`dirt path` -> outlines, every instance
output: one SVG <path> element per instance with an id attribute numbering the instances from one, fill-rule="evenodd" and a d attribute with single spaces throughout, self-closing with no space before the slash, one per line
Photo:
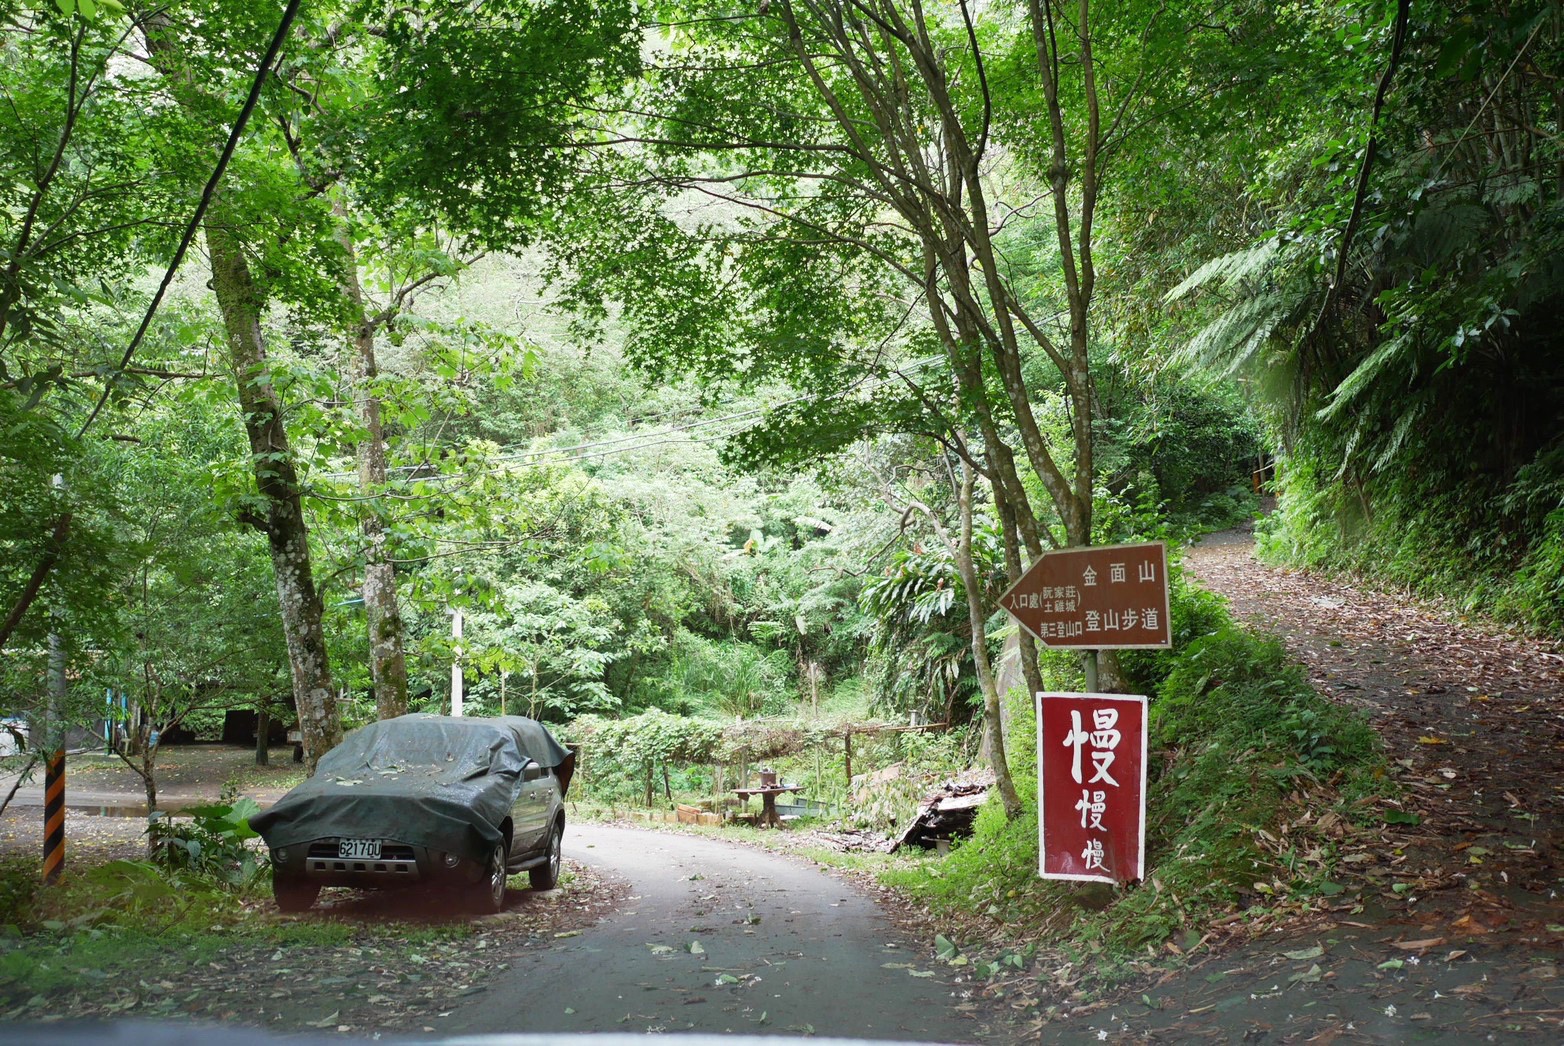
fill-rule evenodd
<path id="1" fill-rule="evenodd" d="M 1188 552 L 1186 565 L 1208 588 L 1228 598 L 1236 617 L 1281 636 L 1323 695 L 1365 711 L 1382 737 L 1404 793 L 1403 805 L 1422 822 L 1416 826 L 1387 825 L 1386 842 L 1409 855 L 1404 863 L 1422 873 L 1421 893 L 1447 900 L 1450 892 L 1494 895 L 1485 924 L 1495 929 L 1548 902 L 1564 874 L 1564 708 L 1564 655 L 1557 646 L 1506 635 L 1402 598 L 1370 592 L 1304 572 L 1270 569 L 1254 561 L 1249 536 L 1231 531 L 1208 539 Z"/>
<path id="2" fill-rule="evenodd" d="M 1380 813 L 1392 822 L 1349 831 L 1342 841 L 1342 895 L 1281 935 L 1262 939 L 1146 986 L 1092 1015 L 1046 1028 L 1050 1036 L 1155 1041 L 1564 1041 L 1564 740 L 1564 657 L 1556 646 L 1502 634 L 1403 599 L 1301 572 L 1271 569 L 1255 562 L 1249 535 L 1231 531 L 1208 539 L 1187 553 L 1186 566 L 1205 586 L 1229 599 L 1236 617 L 1281 637 L 1325 696 L 1365 711 L 1383 738 L 1400 798 Z"/>
<path id="3" fill-rule="evenodd" d="M 144 786 L 139 776 L 119 759 L 96 751 L 71 754 L 66 760 L 66 868 L 78 862 L 87 867 L 111 859 L 144 857 L 146 812 Z M 292 746 L 275 746 L 269 751 L 270 765 L 255 767 L 253 753 L 249 748 L 219 744 L 169 745 L 157 762 L 159 809 L 174 811 L 218 801 L 226 787 L 269 807 L 302 777 L 302 770 L 291 761 Z M 19 787 L 0 819 L 0 855 L 40 856 L 43 838 L 43 773 L 37 768 Z M 0 769 L 0 799 L 11 792 L 16 774 Z"/>

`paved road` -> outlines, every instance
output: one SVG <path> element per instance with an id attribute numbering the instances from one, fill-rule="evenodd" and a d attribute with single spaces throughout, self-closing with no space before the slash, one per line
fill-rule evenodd
<path id="1" fill-rule="evenodd" d="M 588 824 L 568 829 L 566 855 L 631 881 L 631 901 L 599 925 L 546 949 L 526 952 L 441 1024 L 442 1035 L 514 1032 L 654 1032 L 802 1034 L 916 1041 L 973 1042 L 982 1032 L 972 1017 L 957 1011 L 965 985 L 951 982 L 946 966 L 929 961 L 928 944 L 904 940 L 868 896 L 800 861 L 699 837 Z"/>

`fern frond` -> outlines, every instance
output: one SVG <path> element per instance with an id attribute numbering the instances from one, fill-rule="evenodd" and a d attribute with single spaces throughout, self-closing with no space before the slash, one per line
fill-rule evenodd
<path id="1" fill-rule="evenodd" d="M 1164 303 L 1176 301 L 1195 290 L 1217 281 L 1225 288 L 1232 288 L 1269 270 L 1280 253 L 1280 241 L 1269 239 L 1258 244 L 1220 256 L 1203 264 L 1164 296 Z"/>
<path id="2" fill-rule="evenodd" d="M 1389 367 L 1401 361 L 1401 357 L 1414 349 L 1410 335 L 1404 335 L 1388 340 L 1359 363 L 1354 369 L 1330 394 L 1330 402 L 1316 413 L 1316 418 L 1322 421 L 1328 421 L 1334 418 L 1372 387 Z"/>
<path id="3" fill-rule="evenodd" d="M 1292 310 L 1293 298 L 1278 288 L 1268 288 L 1240 300 L 1222 312 L 1190 339 L 1175 355 L 1175 360 L 1229 376 L 1249 364 Z"/>
<path id="4" fill-rule="evenodd" d="M 1372 465 L 1372 471 L 1379 472 L 1389 467 L 1405 445 L 1409 437 L 1426 414 L 1428 406 L 1428 396 L 1418 396 L 1397 420 L 1383 448 Z"/>

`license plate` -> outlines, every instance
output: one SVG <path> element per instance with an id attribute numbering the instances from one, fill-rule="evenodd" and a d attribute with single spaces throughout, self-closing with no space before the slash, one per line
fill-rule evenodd
<path id="1" fill-rule="evenodd" d="M 339 840 L 339 858 L 348 859 L 380 859 L 382 843 L 380 839 L 349 839 L 345 838 Z"/>

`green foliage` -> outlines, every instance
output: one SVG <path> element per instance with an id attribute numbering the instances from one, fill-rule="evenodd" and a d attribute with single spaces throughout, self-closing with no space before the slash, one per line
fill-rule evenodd
<path id="1" fill-rule="evenodd" d="M 874 623 L 868 643 L 870 678 L 877 691 L 876 708 L 897 719 L 913 713 L 930 722 L 966 723 L 981 700 L 971 653 L 972 632 L 966 594 L 954 559 L 946 546 L 917 542 L 894 553 L 882 574 L 864 583 L 858 602 Z M 1003 587 L 1002 541 L 996 527 L 985 526 L 974 532 L 973 550 L 974 570 L 994 592 Z"/>
<path id="2" fill-rule="evenodd" d="M 635 795 L 644 787 L 649 787 L 654 769 L 674 763 L 711 762 L 722 738 L 722 727 L 716 721 L 671 715 L 659 709 L 649 709 L 637 715 L 619 720 L 607 720 L 591 716 L 579 718 L 568 733 L 572 739 L 579 737 L 587 742 L 587 770 L 596 792 Z"/>
<path id="3" fill-rule="evenodd" d="M 36 859 L 11 856 L 0 861 L 0 913 L 4 913 L 4 925 L 0 927 L 7 935 L 35 928 L 35 915 L 37 902 L 43 886 L 39 873 L 39 863 Z"/>
<path id="4" fill-rule="evenodd" d="M 405 208 L 424 221 L 445 218 L 489 245 L 516 246 L 569 195 L 580 174 L 572 149 L 596 140 L 602 133 L 583 104 L 600 92 L 612 92 L 641 67 L 641 29 L 635 6 L 624 2 L 577 3 L 572 0 L 502 0 L 475 10 L 451 5 L 436 12 L 386 8 L 370 3 L 352 5 L 366 36 L 375 39 L 376 86 L 341 115 L 352 118 L 348 133 L 333 140 L 382 207 Z"/>
<path id="5" fill-rule="evenodd" d="M 1126 650 L 1119 653 L 1120 665 L 1134 691 L 1154 697 L 1160 693 L 1169 675 L 1183 660 L 1191 645 L 1232 626 L 1224 599 L 1192 582 L 1177 557 L 1177 549 L 1170 549 L 1169 577 L 1172 648 L 1165 650 Z"/>
<path id="6" fill-rule="evenodd" d="M 233 801 L 200 806 L 184 811 L 184 816 L 177 819 L 156 811 L 150 819 L 146 830 L 156 863 L 169 871 L 188 871 L 220 883 L 241 887 L 255 884 L 266 869 L 266 863 L 255 849 L 246 844 L 259 836 L 249 825 L 248 819 L 260 810 L 255 801 L 245 796 Z"/>
<path id="7" fill-rule="evenodd" d="M 1394 89 L 1374 128 L 1365 127 L 1363 93 L 1386 61 L 1393 18 L 1369 4 L 1301 6 L 1286 17 L 1301 19 L 1300 74 L 1335 86 L 1322 98 L 1292 96 L 1295 120 L 1276 125 L 1263 154 L 1263 173 L 1232 184 L 1231 200 L 1247 215 L 1259 205 L 1268 220 L 1207 239 L 1201 262 L 1167 297 L 1184 316 L 1167 334 L 1186 360 L 1241 377 L 1261 398 L 1274 441 L 1281 449 L 1281 517 L 1270 530 L 1270 550 L 1295 561 L 1348 567 L 1544 627 L 1560 620 L 1558 562 L 1547 546 L 1564 470 L 1557 421 L 1564 412 L 1564 356 L 1555 319 L 1564 300 L 1564 270 L 1559 263 L 1564 210 L 1558 179 L 1547 173 L 1559 157 L 1556 92 L 1535 63 L 1560 53 L 1561 29 L 1552 7 L 1537 0 L 1517 0 L 1474 14 L 1460 5 L 1434 4 L 1412 10 Z M 1356 196 L 1370 130 L 1375 142 L 1366 194 Z M 1473 113 L 1480 110 L 1495 130 L 1472 136 Z"/>
<path id="8" fill-rule="evenodd" d="M 1264 461 L 1261 422 L 1231 384 L 1219 382 L 1201 384 L 1169 371 L 1144 376 L 1123 365 L 1099 365 L 1094 378 L 1102 406 L 1094 431 L 1095 459 L 1100 485 L 1118 503 L 1147 506 L 1142 515 L 1154 519 L 1159 534 L 1116 533 L 1111 519 L 1097 518 L 1096 526 L 1104 542 L 1154 536 L 1184 536 L 1232 526 L 1257 515 L 1258 499 L 1251 490 L 1251 475 Z"/>
<path id="9" fill-rule="evenodd" d="M 687 714 L 702 713 L 749 719 L 781 713 L 795 694 L 790 677 L 794 666 L 785 651 L 768 651 L 748 643 L 729 641 L 710 641 L 686 632 L 676 635 L 670 649 L 671 659 L 661 681 L 665 690 L 658 700 L 659 705 Z"/>
<path id="10" fill-rule="evenodd" d="M 1548 497 L 1557 497 L 1561 480 L 1555 453 L 1522 472 L 1499 502 L 1475 488 L 1488 486 L 1483 478 L 1428 471 L 1386 478 L 1362 489 L 1338 486 L 1313 460 L 1300 454 L 1284 466 L 1280 510 L 1257 526 L 1258 549 L 1267 558 L 1321 568 L 1350 570 L 1376 583 L 1447 601 L 1464 612 L 1489 615 L 1546 631 L 1564 626 L 1564 557 L 1560 553 L 1561 519 L 1556 508 L 1549 512 Z"/>

